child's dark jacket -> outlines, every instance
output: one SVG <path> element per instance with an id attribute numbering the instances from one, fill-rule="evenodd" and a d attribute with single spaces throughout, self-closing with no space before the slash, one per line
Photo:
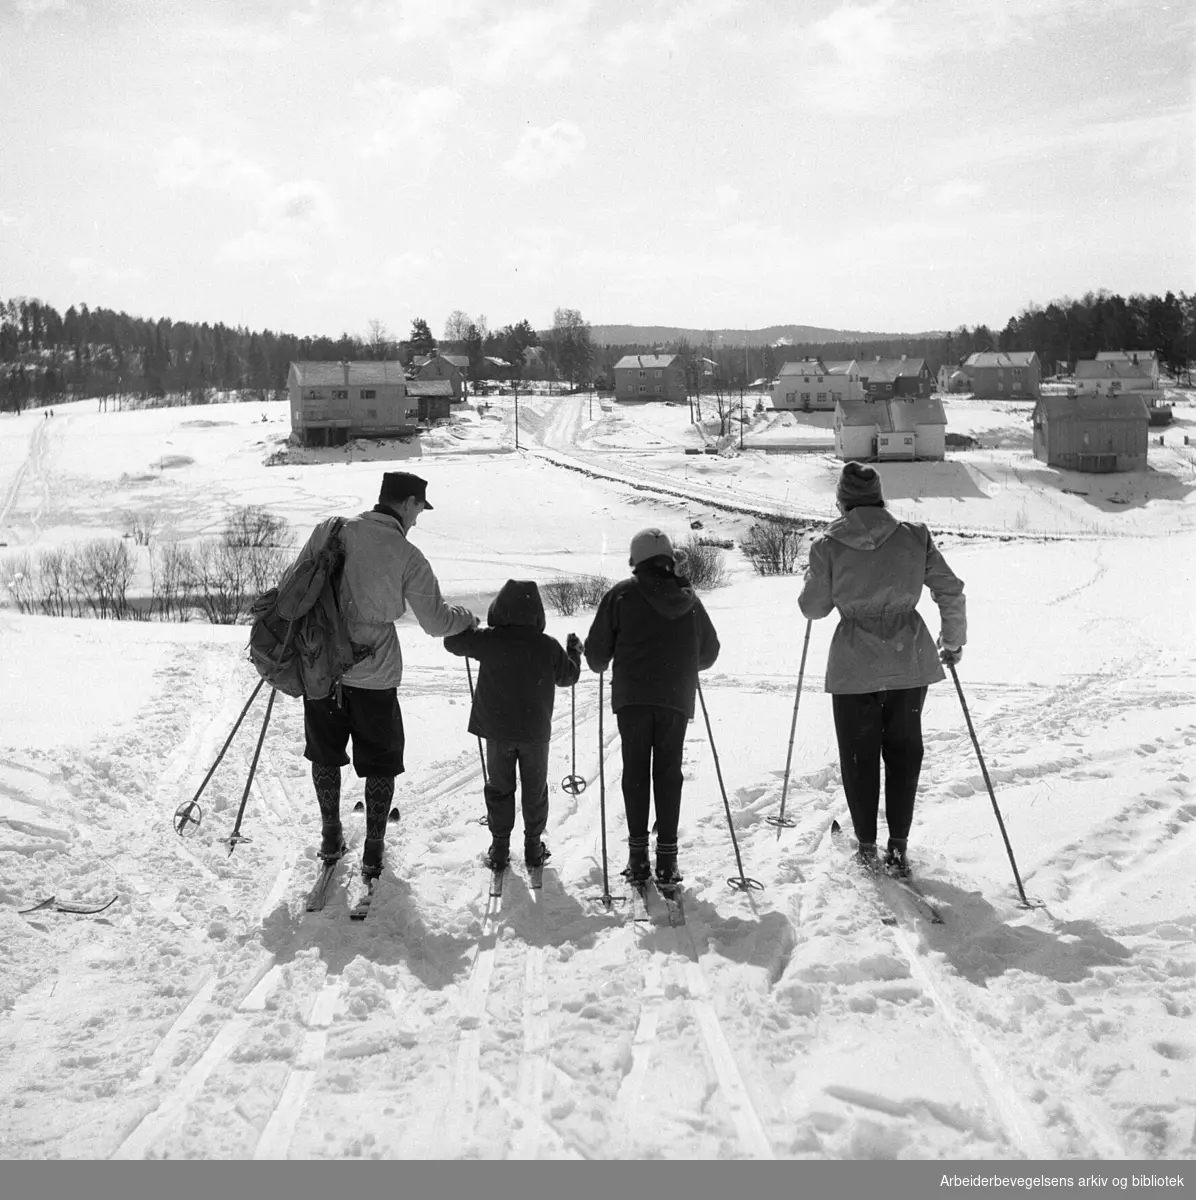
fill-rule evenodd
<path id="1" fill-rule="evenodd" d="M 514 742 L 549 742 L 556 687 L 576 684 L 580 671 L 580 652 L 571 658 L 556 640 L 544 632 L 546 614 L 535 582 L 508 580 L 489 607 L 488 628 L 470 630 L 444 638 L 444 646 L 450 653 L 475 659 L 480 663 L 468 731 L 478 737 Z"/>

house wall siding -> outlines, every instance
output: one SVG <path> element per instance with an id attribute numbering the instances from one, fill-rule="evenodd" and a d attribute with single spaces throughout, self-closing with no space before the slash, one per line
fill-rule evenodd
<path id="1" fill-rule="evenodd" d="M 662 368 L 615 368 L 615 400 L 667 400 L 684 402 L 687 398 L 684 370 L 676 365 Z"/>

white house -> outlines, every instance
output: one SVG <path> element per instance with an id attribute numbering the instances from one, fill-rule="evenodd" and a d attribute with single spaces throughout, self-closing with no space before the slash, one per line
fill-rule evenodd
<path id="1" fill-rule="evenodd" d="M 1141 357 L 1131 351 L 1132 358 L 1121 355 L 1078 361 L 1073 372 L 1076 395 L 1103 396 L 1131 393 L 1140 394 L 1151 406 L 1161 402 L 1163 395 L 1159 382 L 1157 359 L 1147 358 L 1144 351 Z"/>
<path id="2" fill-rule="evenodd" d="M 933 396 L 904 399 L 844 400 L 835 405 L 835 453 L 840 459 L 861 461 L 891 459 L 942 460 L 945 456 L 946 417 L 941 400 Z"/>
<path id="3" fill-rule="evenodd" d="M 358 361 L 292 361 L 288 373 L 288 388 L 293 432 L 307 445 L 342 444 L 355 437 L 382 437 L 411 432 L 418 424 L 418 404 L 408 398 L 404 370 L 398 362 Z"/>
<path id="4" fill-rule="evenodd" d="M 1152 390 L 1159 388 L 1159 381 L 1160 371 L 1157 350 L 1123 350 L 1121 351 L 1102 351 L 1097 353 L 1095 361 L 1100 362 L 1117 362 L 1128 363 L 1136 367 L 1144 368 L 1149 376 Z"/>
<path id="5" fill-rule="evenodd" d="M 818 357 L 808 358 L 797 361 L 789 361 L 782 366 L 771 389 L 771 404 L 774 409 L 793 411 L 833 411 L 838 399 L 858 399 L 863 397 L 863 388 L 854 362 L 826 364 Z"/>

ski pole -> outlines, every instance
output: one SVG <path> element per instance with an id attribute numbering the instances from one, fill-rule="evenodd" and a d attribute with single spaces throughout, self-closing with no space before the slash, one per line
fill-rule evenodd
<path id="1" fill-rule="evenodd" d="M 572 757 L 571 773 L 565 777 L 561 784 L 563 791 L 574 796 L 586 790 L 587 781 L 576 773 L 576 704 L 575 695 L 576 683 L 571 688 L 571 735 Z"/>
<path id="2" fill-rule="evenodd" d="M 233 726 L 225 742 L 192 799 L 179 806 L 174 815 L 174 827 L 179 836 L 186 836 L 197 831 L 202 819 L 202 809 L 197 802 L 222 760 L 246 715 L 264 684 L 266 680 L 260 679 Z"/>
<path id="3" fill-rule="evenodd" d="M 742 860 L 733 824 L 732 816 L 721 772 L 721 767 L 712 732 L 710 720 L 699 680 L 697 686 L 697 690 L 707 730 L 710 745 L 715 764 L 718 781 L 723 800 L 734 849 L 740 874 L 727 880 L 729 886 L 736 889 L 746 891 L 750 889 L 763 890 L 763 884 L 745 876 Z"/>
<path id="4" fill-rule="evenodd" d="M 477 737 L 478 747 L 484 786 L 488 786 L 487 771 L 481 736 Z M 471 706 L 474 699 L 474 687 L 470 661 L 467 656 L 465 660 L 471 700 Z M 475 823 L 488 826 L 488 816 L 484 815 L 475 819 Z"/>
<path id="5" fill-rule="evenodd" d="M 994 790 L 983 758 L 978 740 L 954 664 L 947 663 L 962 707 L 967 726 L 981 769 L 982 773 L 1012 868 L 1021 902 L 1021 906 L 1027 908 L 1044 907 L 1041 903 L 1031 902 L 1026 895 L 1015 859 L 1013 850 L 995 796 Z"/>
<path id="6" fill-rule="evenodd" d="M 781 827 L 791 827 L 796 824 L 794 819 L 785 817 L 786 794 L 789 780 L 798 710 L 813 620 L 808 618 L 803 645 L 793 710 L 783 782 L 781 802 L 779 815 L 775 817 L 769 816 L 766 820 L 777 827 L 779 840 Z"/>
<path id="7" fill-rule="evenodd" d="M 277 692 L 272 688 L 267 704 L 265 715 L 250 767 L 233 831 L 226 841 L 229 847 L 230 858 L 238 843 L 252 840 L 239 832 L 246 805 L 256 770 Z"/>
<path id="8" fill-rule="evenodd" d="M 601 896 L 590 897 L 592 901 L 599 902 L 608 910 L 617 902 L 609 890 L 608 862 L 605 815 L 604 743 L 603 734 L 603 673 L 599 672 L 598 730 L 600 819 L 602 857 L 603 891 Z"/>

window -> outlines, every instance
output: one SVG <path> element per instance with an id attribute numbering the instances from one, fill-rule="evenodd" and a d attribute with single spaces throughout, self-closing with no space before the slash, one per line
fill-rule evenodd
<path id="1" fill-rule="evenodd" d="M 362 389 L 360 395 L 362 399 L 376 399 L 376 390 L 370 389 Z"/>
<path id="2" fill-rule="evenodd" d="M 807 391 L 803 391 L 801 394 L 801 399 L 802 403 L 806 404 L 810 403 L 811 393 Z"/>
<path id="3" fill-rule="evenodd" d="M 795 392 L 789 392 L 785 394 L 785 402 L 788 404 L 796 404 L 797 397 Z"/>
<path id="4" fill-rule="evenodd" d="M 809 383 L 810 381 L 810 377 L 808 376 L 803 376 L 803 382 L 805 383 Z"/>
<path id="5" fill-rule="evenodd" d="M 638 393 L 646 393 L 648 388 L 644 385 L 640 385 L 638 388 Z"/>
<path id="6" fill-rule="evenodd" d="M 655 378 L 662 378 L 663 374 L 663 370 L 655 370 Z"/>
<path id="7" fill-rule="evenodd" d="M 1020 378 L 1022 372 L 1021 368 L 1013 368 L 1013 375 L 1015 379 Z"/>
<path id="8" fill-rule="evenodd" d="M 367 410 L 367 417 L 373 419 L 377 419 L 377 409 L 371 408 Z"/>
<path id="9" fill-rule="evenodd" d="M 654 388 L 655 393 L 660 394 L 662 391 L 662 385 L 656 384 Z"/>
<path id="10" fill-rule="evenodd" d="M 817 395 L 817 401 L 820 403 L 825 403 L 826 399 L 826 392 L 818 392 Z"/>
<path id="11" fill-rule="evenodd" d="M 335 400 L 348 400 L 348 390 L 332 390 L 332 398 Z"/>
<path id="12" fill-rule="evenodd" d="M 647 372 L 644 370 L 639 370 L 638 375 L 639 378 L 643 379 L 647 377 Z"/>

